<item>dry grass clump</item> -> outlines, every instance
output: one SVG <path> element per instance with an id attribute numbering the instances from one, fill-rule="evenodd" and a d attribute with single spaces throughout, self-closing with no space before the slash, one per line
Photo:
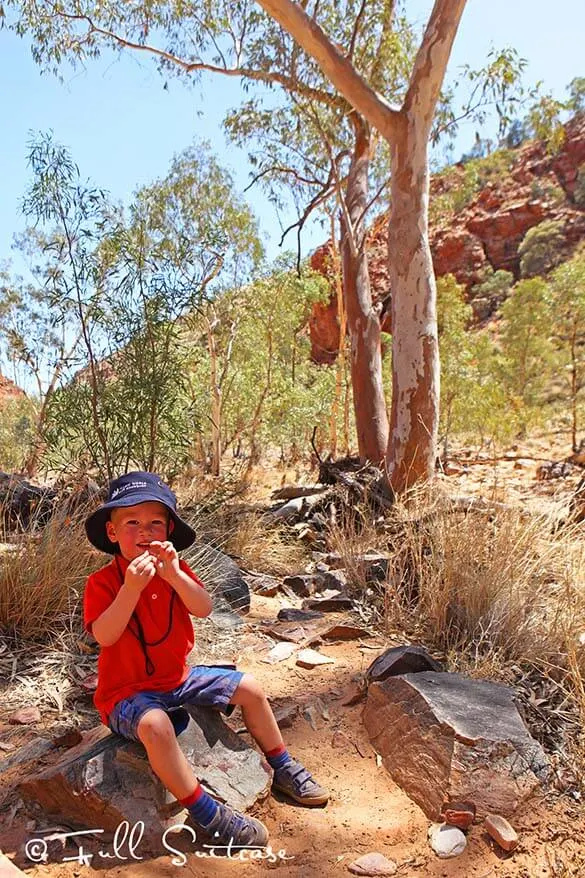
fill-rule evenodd
<path id="1" fill-rule="evenodd" d="M 500 504 L 473 505 L 468 512 L 427 490 L 392 508 L 382 526 L 356 511 L 355 521 L 342 529 L 332 527 L 327 537 L 331 550 L 339 553 L 353 589 L 369 588 L 378 595 L 387 630 L 399 630 L 447 656 L 451 667 L 491 677 L 513 663 L 536 666 L 570 682 L 572 691 L 582 702 L 585 717 L 585 544 L 582 527 L 555 528 L 548 516 L 528 515 L 525 511 Z M 380 586 L 368 581 L 362 555 L 368 551 L 379 551 L 388 556 L 388 575 Z"/>
<path id="2" fill-rule="evenodd" d="M 54 514 L 37 529 L 33 521 L 29 530 L 16 536 L 0 532 L 0 630 L 3 634 L 25 641 L 48 639 L 72 624 L 72 620 L 80 615 L 77 611 L 86 577 L 103 563 L 103 558 L 98 555 L 88 542 L 83 525 L 84 513 L 80 510 L 73 519 L 57 509 Z"/>
<path id="3" fill-rule="evenodd" d="M 224 533 L 224 550 L 236 558 L 244 568 L 280 577 L 296 572 L 307 563 L 308 557 L 306 546 L 294 540 L 282 529 L 255 513 L 236 514 L 232 525 Z"/>
<path id="4" fill-rule="evenodd" d="M 571 529 L 553 531 L 548 517 L 528 516 L 519 509 L 499 509 L 494 512 L 459 512 L 444 505 L 404 519 L 402 535 L 390 537 L 391 560 L 386 593 L 386 613 L 389 624 L 420 628 L 428 642 L 448 654 L 465 654 L 475 662 L 512 661 L 568 667 L 568 655 L 577 647 L 579 635 L 585 631 L 585 547 Z M 585 673 L 585 653 L 578 659 Z"/>

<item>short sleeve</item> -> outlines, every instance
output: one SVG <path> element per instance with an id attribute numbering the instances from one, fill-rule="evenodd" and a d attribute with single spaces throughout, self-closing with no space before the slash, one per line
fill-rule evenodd
<path id="1" fill-rule="evenodd" d="M 117 585 L 112 579 L 104 574 L 105 571 L 99 571 L 90 575 L 87 581 L 84 593 L 84 623 L 85 629 L 92 634 L 92 624 L 111 604 L 115 598 L 118 590 Z"/>
<path id="2" fill-rule="evenodd" d="M 179 559 L 179 563 L 181 571 L 185 573 L 195 582 L 201 587 L 205 589 L 205 585 L 183 559 Z"/>

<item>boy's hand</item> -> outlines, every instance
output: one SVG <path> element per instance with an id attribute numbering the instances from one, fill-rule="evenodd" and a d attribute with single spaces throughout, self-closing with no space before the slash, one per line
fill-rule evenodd
<path id="1" fill-rule="evenodd" d="M 157 571 L 156 566 L 156 561 L 151 552 L 147 550 L 141 555 L 134 559 L 129 565 L 125 574 L 124 583 L 131 589 L 141 592 L 149 583 L 155 575 Z"/>
<path id="2" fill-rule="evenodd" d="M 156 572 L 166 581 L 172 586 L 180 575 L 179 557 L 173 544 L 169 541 L 162 542 L 154 541 L 150 543 L 149 550 L 154 557 L 155 555 Z"/>

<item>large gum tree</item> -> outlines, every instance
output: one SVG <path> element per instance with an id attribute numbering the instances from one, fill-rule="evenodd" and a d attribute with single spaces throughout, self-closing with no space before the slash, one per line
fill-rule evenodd
<path id="1" fill-rule="evenodd" d="M 349 109 L 347 116 L 354 134 L 345 200 L 344 220 L 350 232 L 344 252 L 346 298 L 352 345 L 352 367 L 357 419 L 372 450 L 361 444 L 362 457 L 384 459 L 388 485 L 397 493 L 432 473 L 435 462 L 439 407 L 439 370 L 435 284 L 428 238 L 428 141 L 450 53 L 466 0 L 436 0 L 399 104 L 384 79 L 376 76 L 376 66 L 359 68 L 360 33 L 375 12 L 379 17 L 378 40 L 391 33 L 395 1 L 333 3 L 284 0 L 178 2 L 174 0 L 147 3 L 85 0 L 57 3 L 46 0 L 12 0 L 18 16 L 16 28 L 33 36 L 33 53 L 39 62 L 56 69 L 63 58 L 81 59 L 97 55 L 104 44 L 155 52 L 164 71 L 179 70 L 193 77 L 206 71 L 244 78 L 269 87 L 277 85 L 314 103 Z M 393 386 L 389 434 L 379 380 L 379 325 L 371 305 L 366 262 L 354 259 L 363 235 L 363 209 L 368 197 L 364 173 L 369 160 L 372 129 L 388 142 L 391 158 L 391 210 L 389 216 L 389 274 L 392 292 Z M 344 49 L 331 19 L 331 8 L 347 18 L 349 36 Z M 287 35 L 288 67 L 279 66 L 283 34 Z M 302 61 L 312 75 L 299 86 L 297 72 Z M 160 38 L 165 48 L 150 45 Z"/>

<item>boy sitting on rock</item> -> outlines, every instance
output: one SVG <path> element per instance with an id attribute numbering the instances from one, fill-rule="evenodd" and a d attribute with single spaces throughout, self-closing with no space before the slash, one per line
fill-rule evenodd
<path id="1" fill-rule="evenodd" d="M 107 501 L 87 519 L 85 526 L 91 544 L 114 557 L 111 562 L 88 578 L 84 596 L 84 624 L 99 643 L 98 684 L 94 700 L 104 723 L 117 733 L 144 745 L 152 770 L 171 793 L 187 808 L 194 822 L 219 844 L 247 847 L 263 847 L 268 841 L 268 829 L 259 821 L 214 800 L 201 787 L 175 737 L 188 725 L 188 713 L 176 709 L 185 704 L 211 707 L 229 715 L 237 704 L 241 707 L 244 722 L 274 770 L 273 787 L 303 805 L 322 805 L 328 801 L 328 792 L 315 781 L 309 772 L 289 755 L 266 696 L 254 677 L 231 668 L 199 665 L 191 668 L 185 663 L 195 641 L 190 615 L 205 618 L 212 610 L 212 600 L 202 583 L 177 553 L 194 543 L 195 532 L 176 512 L 176 496 L 156 474 L 134 471 L 111 482 Z"/>

